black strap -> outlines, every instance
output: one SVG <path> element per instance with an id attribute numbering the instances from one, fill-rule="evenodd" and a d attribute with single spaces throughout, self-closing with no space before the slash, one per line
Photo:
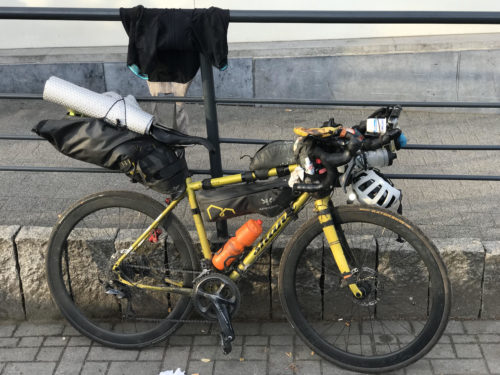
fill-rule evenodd
<path id="1" fill-rule="evenodd" d="M 244 182 L 252 182 L 256 180 L 257 179 L 253 176 L 253 172 L 251 171 L 247 171 L 241 174 L 242 180 Z"/>
<path id="2" fill-rule="evenodd" d="M 202 189 L 204 190 L 208 190 L 213 189 L 213 187 L 211 183 L 211 180 L 209 179 L 206 179 L 202 180 Z"/>
<path id="3" fill-rule="evenodd" d="M 268 176 L 269 170 L 255 170 L 254 172 L 257 179 L 260 180 L 264 180 L 268 179 Z"/>
<path id="4" fill-rule="evenodd" d="M 329 220 L 328 220 L 325 222 L 321 223 L 321 226 L 324 228 L 329 226 L 334 225 L 334 223 L 332 219 Z"/>
<path id="5" fill-rule="evenodd" d="M 194 215 L 201 214 L 201 213 L 199 208 L 193 208 L 195 209 L 191 209 L 192 214 Z"/>
<path id="6" fill-rule="evenodd" d="M 292 207 L 288 207 L 285 211 L 287 215 L 288 218 L 289 216 L 292 220 L 296 220 L 298 218 L 298 214 L 295 212 L 294 211 Z"/>
<path id="7" fill-rule="evenodd" d="M 281 166 L 276 168 L 278 177 L 282 177 L 286 176 L 290 174 L 290 170 L 289 170 L 288 166 Z"/>
<path id="8" fill-rule="evenodd" d="M 331 212 L 328 208 L 323 210 L 317 211 L 317 214 L 318 216 L 323 215 L 331 215 Z"/>
<path id="9" fill-rule="evenodd" d="M 174 176 L 180 172 L 186 169 L 186 163 L 183 154 L 182 157 L 175 160 L 175 161 L 168 163 L 168 167 L 164 167 L 160 173 L 161 177 L 164 178 L 169 178 Z"/>

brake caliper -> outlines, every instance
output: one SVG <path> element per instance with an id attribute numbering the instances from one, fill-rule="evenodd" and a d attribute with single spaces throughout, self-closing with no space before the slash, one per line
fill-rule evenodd
<path id="1" fill-rule="evenodd" d="M 157 228 L 158 229 L 153 229 L 149 238 L 148 241 L 152 243 L 157 243 L 159 239 L 159 236 L 162 234 L 162 230 Z"/>

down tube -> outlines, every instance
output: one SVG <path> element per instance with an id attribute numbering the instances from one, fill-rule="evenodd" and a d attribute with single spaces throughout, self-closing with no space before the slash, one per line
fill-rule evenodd
<path id="1" fill-rule="evenodd" d="M 309 197 L 309 193 L 302 193 L 292 205 L 292 213 L 286 211 L 280 216 L 266 233 L 261 240 L 238 265 L 236 269 L 228 276 L 234 281 L 238 280 L 245 271 L 252 266 L 274 240 L 286 227 L 292 219 L 305 205 Z"/>

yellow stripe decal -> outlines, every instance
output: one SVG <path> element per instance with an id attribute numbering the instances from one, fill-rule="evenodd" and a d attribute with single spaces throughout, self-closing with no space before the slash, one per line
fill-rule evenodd
<path id="1" fill-rule="evenodd" d="M 394 220 L 410 229 L 413 229 L 407 223 L 396 217 L 388 213 L 372 209 L 370 209 L 359 207 L 360 211 L 372 212 L 373 213 L 380 214 L 384 216 L 388 217 Z"/>

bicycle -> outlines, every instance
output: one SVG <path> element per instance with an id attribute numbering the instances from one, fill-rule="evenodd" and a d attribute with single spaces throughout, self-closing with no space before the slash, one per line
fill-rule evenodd
<path id="1" fill-rule="evenodd" d="M 395 141 L 402 135 L 397 123 L 401 107 L 389 107 L 376 113 L 385 113 L 387 132 L 370 137 L 365 125 L 347 129 L 332 122 L 323 128 L 299 129 L 302 163 L 307 157 L 305 169 L 312 168 L 313 173 L 299 178 L 291 190 L 281 189 L 290 193 L 276 221 L 258 242 L 221 271 L 211 265 L 213 253 L 206 232 L 196 194 L 231 185 L 251 186 L 269 178 L 276 180 L 300 175 L 299 164 L 278 165 L 280 160 L 269 160 L 275 166 L 223 177 L 194 181 L 188 176 L 183 192 L 166 201 L 166 206 L 142 194 L 123 191 L 98 193 L 79 200 L 60 217 L 49 239 L 47 262 L 47 277 L 52 296 L 65 318 L 81 333 L 102 344 L 123 349 L 142 348 L 164 340 L 183 324 L 194 310 L 205 319 L 219 322 L 222 348 L 227 354 L 235 337 L 231 319 L 236 314 L 241 297 L 236 283 L 313 198 L 317 216 L 303 224 L 287 245 L 281 258 L 278 283 L 281 303 L 288 320 L 300 338 L 317 354 L 341 367 L 351 370 L 367 372 L 387 372 L 406 366 L 424 356 L 437 342 L 445 329 L 450 308 L 450 287 L 445 267 L 434 244 L 417 227 L 402 216 L 379 206 L 387 207 L 397 201 L 393 191 L 370 187 L 380 174 L 370 175 L 381 156 L 385 160 L 377 164 L 389 165 L 395 156 Z M 186 229 L 173 213 L 174 209 L 187 197 L 201 247 L 201 260 Z M 369 205 L 333 206 L 331 195 L 336 187 L 342 187 L 359 197 L 364 194 Z M 232 215 L 230 209 L 213 205 L 222 219 Z"/>

